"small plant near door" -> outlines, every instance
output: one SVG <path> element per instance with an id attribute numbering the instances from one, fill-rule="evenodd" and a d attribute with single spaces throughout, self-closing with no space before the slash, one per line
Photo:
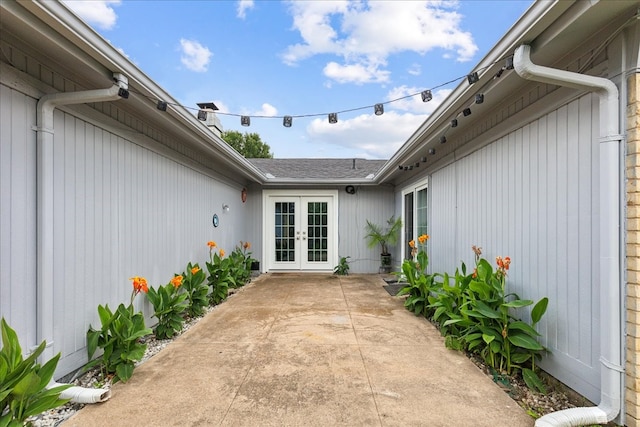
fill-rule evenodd
<path id="1" fill-rule="evenodd" d="M 348 275 L 350 266 L 349 267 L 348 259 L 351 256 L 348 256 L 344 257 L 340 257 L 340 259 L 339 263 L 334 269 L 333 273 L 336 275 Z"/>
<path id="2" fill-rule="evenodd" d="M 391 254 L 389 251 L 389 246 L 394 246 L 398 242 L 402 225 L 402 221 L 400 217 L 396 218 L 393 216 L 387 220 L 385 225 L 379 225 L 367 220 L 365 228 L 368 247 L 371 248 L 380 245 L 381 250 L 380 254 L 381 258 L 380 273 L 389 273 L 391 270 Z"/>

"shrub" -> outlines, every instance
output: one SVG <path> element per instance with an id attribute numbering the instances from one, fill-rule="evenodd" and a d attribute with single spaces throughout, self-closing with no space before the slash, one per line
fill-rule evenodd
<path id="1" fill-rule="evenodd" d="M 200 268 L 198 264 L 193 265 L 189 263 L 183 275 L 183 281 L 182 288 L 187 296 L 188 305 L 186 309 L 188 315 L 192 317 L 200 316 L 204 313 L 205 309 L 208 305 L 208 296 L 209 288 L 205 282 L 205 272 Z"/>
<path id="2" fill-rule="evenodd" d="M 158 318 L 158 323 L 154 329 L 155 334 L 157 339 L 168 339 L 181 330 L 184 322 L 183 314 L 187 308 L 188 302 L 186 301 L 188 294 L 184 292 L 180 292 L 179 289 L 182 284 L 183 275 L 175 275 L 167 285 L 159 286 L 157 290 L 150 286 L 147 296 L 154 308 L 154 317 Z"/>
<path id="3" fill-rule="evenodd" d="M 133 300 L 138 293 L 148 291 L 146 279 L 137 276 L 132 278 L 133 288 L 130 305 L 120 304 L 114 313 L 108 306 L 98 305 L 98 312 L 101 323 L 101 330 L 94 330 L 90 325 L 87 335 L 87 349 L 89 362 L 84 369 L 89 369 L 97 365 L 101 366 L 103 380 L 107 374 L 114 374 L 114 383 L 121 379 L 124 383 L 131 377 L 136 362 L 142 359 L 147 346 L 138 340 L 143 337 L 152 333 L 151 329 L 145 327 L 143 314 L 140 312 L 134 313 L 133 306 Z M 103 350 L 102 357 L 94 360 L 92 358 L 99 347 Z"/>
<path id="4" fill-rule="evenodd" d="M 0 325 L 3 346 L 0 352 L 0 426 L 17 427 L 31 424 L 24 421 L 29 417 L 65 404 L 69 400 L 59 398 L 61 392 L 70 387 L 70 385 L 59 386 L 48 389 L 46 388 L 53 376 L 60 356 L 60 352 L 42 366 L 35 362 L 45 348 L 46 342 L 42 342 L 31 355 L 24 359 L 16 332 L 8 324 L 2 317 Z"/>

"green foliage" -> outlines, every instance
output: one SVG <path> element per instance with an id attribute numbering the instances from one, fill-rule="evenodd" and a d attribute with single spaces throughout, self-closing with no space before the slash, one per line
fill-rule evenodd
<path id="1" fill-rule="evenodd" d="M 200 316 L 205 313 L 205 308 L 209 305 L 208 296 L 209 288 L 205 282 L 206 275 L 204 271 L 200 268 L 198 264 L 193 265 L 189 263 L 183 275 L 183 281 L 182 288 L 187 296 L 188 305 L 186 309 L 187 314 L 192 317 Z"/>
<path id="2" fill-rule="evenodd" d="M 65 404 L 69 400 L 59 398 L 61 392 L 70 387 L 70 384 L 46 389 L 54 374 L 60 355 L 59 353 L 54 357 L 41 366 L 35 361 L 45 349 L 46 342 L 42 342 L 31 355 L 24 359 L 16 332 L 8 325 L 3 317 L 0 324 L 3 346 L 0 352 L 0 427 L 17 427 L 31 424 L 24 421 L 29 417 Z"/>
<path id="3" fill-rule="evenodd" d="M 181 330 L 184 322 L 183 314 L 187 308 L 188 304 L 187 300 L 188 294 L 178 290 L 182 283 L 183 276 L 177 274 L 171 282 L 163 286 L 159 286 L 157 290 L 150 286 L 147 296 L 154 308 L 154 316 L 159 320 L 154 330 L 157 339 L 168 339 Z"/>
<path id="4" fill-rule="evenodd" d="M 386 226 L 382 226 L 371 222 L 367 219 L 365 228 L 367 243 L 370 248 L 380 245 L 382 255 L 389 255 L 389 246 L 394 246 L 398 241 L 402 225 L 402 221 L 400 217 L 396 218 L 393 216 L 387 220 Z"/>
<path id="5" fill-rule="evenodd" d="M 211 262 L 207 262 L 206 264 L 209 275 L 207 279 L 211 291 L 209 295 L 211 304 L 216 305 L 223 301 L 227 298 L 229 287 L 235 287 L 235 278 L 231 275 L 231 270 L 233 266 L 229 258 L 224 258 L 214 252 L 211 257 Z"/>
<path id="6" fill-rule="evenodd" d="M 232 287 L 241 287 L 249 281 L 250 277 L 250 270 L 252 259 L 243 252 L 242 248 L 236 247 L 231 253 L 228 258 L 229 266 L 229 273 L 234 279 Z"/>
<path id="7" fill-rule="evenodd" d="M 398 295 L 408 295 L 404 305 L 417 315 L 422 315 L 434 322 L 445 337 L 445 344 L 450 348 L 477 353 L 491 368 L 510 375 L 520 373 L 529 387 L 542 393 L 546 393 L 544 385 L 536 373 L 535 363 L 546 350 L 538 341 L 539 334 L 534 327 L 540 321 L 548 306 L 548 298 L 543 298 L 534 305 L 531 311 L 531 325 L 514 317 L 514 311 L 533 305 L 534 301 L 520 299 L 518 295 L 505 293 L 506 277 L 510 259 L 497 257 L 498 267 L 495 271 L 487 260 L 480 258 L 478 251 L 474 273 L 467 274 L 464 262 L 452 278 L 447 274 L 426 274 L 426 268 L 428 260 L 424 251 L 419 251 L 415 260 L 404 261 L 400 275 L 408 281 L 407 286 L 400 290 Z"/>
<path id="8" fill-rule="evenodd" d="M 340 257 L 340 260 L 338 265 L 334 268 L 333 273 L 336 275 L 347 275 L 349 274 L 349 270 L 350 268 L 348 260 L 351 256 L 347 256 L 345 257 Z"/>
<path id="9" fill-rule="evenodd" d="M 270 146 L 262 141 L 258 133 L 243 133 L 236 131 L 226 131 L 222 133 L 222 137 L 229 145 L 246 158 L 273 158 L 273 155 L 270 150 Z"/>
<path id="10" fill-rule="evenodd" d="M 121 379 L 124 383 L 131 377 L 136 362 L 142 359 L 147 346 L 139 342 L 140 338 L 152 333 L 151 329 L 145 327 L 143 313 L 134 313 L 132 303 L 126 308 L 124 304 L 120 304 L 115 312 L 111 311 L 108 305 L 98 305 L 98 312 L 101 323 L 101 330 L 95 330 L 90 326 L 87 335 L 87 349 L 89 362 L 84 369 L 89 369 L 99 364 L 103 370 L 103 379 L 106 374 L 114 374 L 114 383 Z M 98 347 L 103 350 L 101 358 L 92 359 Z"/>

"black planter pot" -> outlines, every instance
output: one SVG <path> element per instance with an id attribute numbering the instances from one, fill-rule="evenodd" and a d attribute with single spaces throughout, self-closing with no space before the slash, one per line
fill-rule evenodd
<path id="1" fill-rule="evenodd" d="M 382 254 L 381 253 L 380 258 L 381 256 L 380 273 L 390 273 L 391 271 L 391 265 L 392 261 L 391 258 L 391 254 Z"/>
<path id="2" fill-rule="evenodd" d="M 252 261 L 251 265 L 251 269 L 252 271 L 256 271 L 260 270 L 260 262 L 258 261 Z"/>

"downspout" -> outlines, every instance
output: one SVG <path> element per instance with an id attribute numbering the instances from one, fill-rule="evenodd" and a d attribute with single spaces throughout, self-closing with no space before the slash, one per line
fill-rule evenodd
<path id="1" fill-rule="evenodd" d="M 618 89 L 614 83 L 607 79 L 535 65 L 530 60 L 530 45 L 521 45 L 516 50 L 514 56 L 514 67 L 518 75 L 525 79 L 596 92 L 600 98 L 599 176 L 600 218 L 599 226 L 600 250 L 600 330 L 601 400 L 597 407 L 575 408 L 550 413 L 538 419 L 534 425 L 538 427 L 575 426 L 606 423 L 615 419 L 621 411 L 621 392 L 623 371 L 621 348 L 621 333 L 620 253 L 620 148 L 623 137 L 620 133 L 619 113 L 620 111 Z"/>
<path id="2" fill-rule="evenodd" d="M 37 315 L 36 327 L 37 333 L 37 342 L 47 341 L 46 347 L 41 356 L 42 360 L 49 360 L 54 356 L 53 343 L 55 311 L 53 305 L 53 279 L 54 225 L 53 221 L 54 193 L 53 179 L 54 175 L 53 153 L 54 133 L 54 111 L 56 107 L 64 105 L 111 101 L 128 97 L 128 78 L 119 73 L 113 73 L 114 84 L 110 88 L 102 89 L 48 94 L 41 97 L 37 104 L 37 124 L 35 130 L 37 134 L 36 146 L 37 154 L 36 176 L 37 194 L 37 277 L 36 293 L 37 305 L 36 309 Z"/>

